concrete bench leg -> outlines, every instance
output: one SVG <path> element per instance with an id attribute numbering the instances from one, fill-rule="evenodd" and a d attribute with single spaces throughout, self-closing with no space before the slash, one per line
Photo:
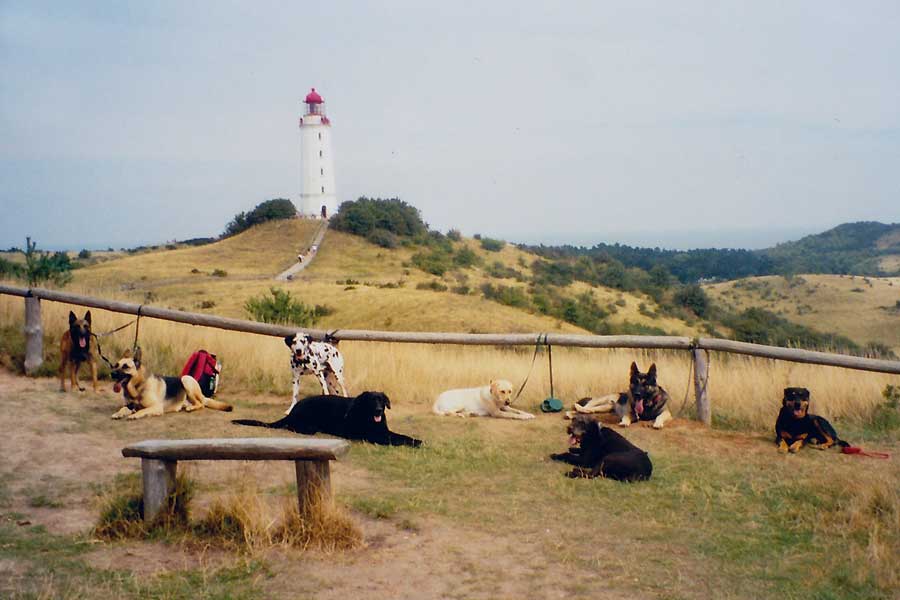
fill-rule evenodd
<path id="1" fill-rule="evenodd" d="M 330 502 L 331 498 L 330 465 L 328 460 L 313 461 L 309 460 L 295 460 L 298 496 L 300 514 L 306 514 L 319 501 Z"/>
<path id="2" fill-rule="evenodd" d="M 151 522 L 166 505 L 167 498 L 174 492 L 177 466 L 177 461 L 170 461 L 142 458 L 142 465 L 144 521 Z"/>

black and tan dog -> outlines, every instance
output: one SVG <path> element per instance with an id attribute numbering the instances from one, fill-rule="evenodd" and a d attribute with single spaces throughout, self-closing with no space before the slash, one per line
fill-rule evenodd
<path id="1" fill-rule="evenodd" d="M 630 366 L 629 387 L 626 392 L 594 398 L 585 398 L 577 401 L 574 407 L 577 413 L 603 413 L 614 412 L 620 419 L 620 426 L 627 426 L 636 421 L 653 421 L 653 428 L 660 429 L 673 417 L 667 407 L 669 395 L 657 382 L 657 366 L 653 363 L 646 373 L 641 373 L 634 361 Z M 575 413 L 568 413 L 569 418 Z"/>
<path id="2" fill-rule="evenodd" d="M 206 407 L 223 411 L 231 411 L 233 406 L 203 396 L 199 383 L 192 376 L 172 377 L 162 377 L 150 373 L 142 363 L 140 348 L 133 355 L 128 349 L 116 364 L 111 374 L 116 381 L 114 391 L 121 391 L 126 405 L 112 415 L 113 420 L 125 418 L 132 420 L 150 416 L 160 416 L 165 413 L 183 411 L 190 412 Z"/>
<path id="3" fill-rule="evenodd" d="M 652 473 L 652 464 L 648 455 L 614 430 L 603 426 L 586 415 L 575 415 L 567 430 L 570 448 L 567 452 L 549 455 L 551 459 L 568 463 L 576 467 L 566 475 L 573 478 L 583 477 L 587 478 L 602 477 L 623 481 L 636 481 L 649 479 Z"/>
<path id="4" fill-rule="evenodd" d="M 90 366 L 93 390 L 99 393 L 97 374 L 97 365 L 91 350 L 91 312 L 87 311 L 83 319 L 78 319 L 73 311 L 69 312 L 69 329 L 63 333 L 60 343 L 61 362 L 59 374 L 60 382 L 60 392 L 66 392 L 65 383 L 67 371 L 70 370 L 71 390 L 85 391 L 78 381 L 78 372 L 82 364 L 86 363 Z"/>
<path id="5" fill-rule="evenodd" d="M 815 415 L 809 414 L 810 391 L 806 388 L 798 387 L 789 387 L 784 389 L 782 404 L 775 426 L 776 438 L 775 442 L 780 453 L 796 453 L 805 445 L 809 445 L 818 449 L 824 450 L 836 444 L 843 447 L 850 445 L 839 438 L 834 428 L 825 418 Z"/>

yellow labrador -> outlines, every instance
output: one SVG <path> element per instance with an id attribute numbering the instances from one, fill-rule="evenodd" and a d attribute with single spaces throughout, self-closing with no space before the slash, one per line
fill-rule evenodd
<path id="1" fill-rule="evenodd" d="M 462 417 L 473 416 L 487 416 L 501 418 L 524 420 L 533 419 L 534 415 L 511 407 L 513 388 L 512 384 L 506 380 L 492 380 L 488 386 L 449 390 L 442 393 L 437 397 L 432 409 L 435 414 L 442 415 L 454 415 Z"/>

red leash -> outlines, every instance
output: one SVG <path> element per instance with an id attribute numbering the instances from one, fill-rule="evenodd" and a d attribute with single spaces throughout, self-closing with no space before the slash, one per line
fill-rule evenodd
<path id="1" fill-rule="evenodd" d="M 891 454 L 884 452 L 868 452 L 859 447 L 849 446 L 844 446 L 841 450 L 842 453 L 852 455 L 859 455 L 881 459 L 889 459 Z"/>

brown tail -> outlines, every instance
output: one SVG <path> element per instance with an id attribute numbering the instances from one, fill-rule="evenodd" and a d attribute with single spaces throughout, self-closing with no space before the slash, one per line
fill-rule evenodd
<path id="1" fill-rule="evenodd" d="M 209 398 L 204 397 L 203 402 L 205 407 L 213 409 L 222 411 L 229 412 L 233 410 L 233 406 L 229 404 L 216 400 Z"/>

